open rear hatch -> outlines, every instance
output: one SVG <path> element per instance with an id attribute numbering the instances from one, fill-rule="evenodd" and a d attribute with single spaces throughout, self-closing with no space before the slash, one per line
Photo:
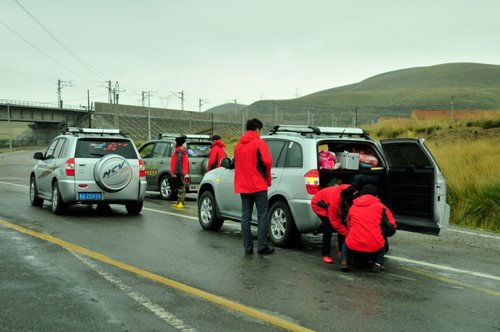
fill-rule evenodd
<path id="1" fill-rule="evenodd" d="M 388 164 L 388 172 L 387 176 L 385 202 L 395 216 L 399 229 L 437 235 L 446 230 L 449 219 L 450 208 L 446 201 L 446 184 L 445 179 L 432 155 L 421 139 L 399 138 L 380 141 Z"/>

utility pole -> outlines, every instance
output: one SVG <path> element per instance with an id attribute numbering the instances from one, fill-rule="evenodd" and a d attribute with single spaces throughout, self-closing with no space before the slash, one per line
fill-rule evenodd
<path id="1" fill-rule="evenodd" d="M 141 98 L 141 106 L 144 107 L 145 107 L 145 96 L 146 92 L 144 91 L 142 91 Z"/>
<path id="2" fill-rule="evenodd" d="M 63 102 L 61 96 L 61 91 L 63 87 L 67 86 L 71 86 L 72 82 L 70 81 L 63 81 L 59 79 L 58 80 L 58 85 L 57 89 L 58 99 L 58 108 L 62 108 L 63 104 Z"/>
<path id="3" fill-rule="evenodd" d="M 204 103 L 204 100 L 200 98 L 199 99 L 199 106 L 198 104 L 199 108 L 199 112 L 201 112 L 201 108 Z"/>
<path id="4" fill-rule="evenodd" d="M 151 91 L 147 91 L 148 101 L 148 140 L 151 140 L 151 118 L 150 103 L 150 99 Z"/>
<path id="5" fill-rule="evenodd" d="M 115 100 L 115 104 L 119 104 L 119 84 L 117 80 L 115 83 L 114 96 Z"/>
<path id="6" fill-rule="evenodd" d="M 181 110 L 184 110 L 184 92 L 183 90 L 178 93 L 175 93 L 175 94 L 179 99 L 180 97 L 181 103 Z"/>
<path id="7" fill-rule="evenodd" d="M 355 110 L 355 127 L 359 126 L 358 125 L 358 108 L 356 105 Z"/>
<path id="8" fill-rule="evenodd" d="M 92 118 L 92 112 L 90 108 L 90 98 L 89 91 L 87 88 L 87 108 L 89 119 L 89 128 L 92 128 L 91 122 Z"/>
<path id="9" fill-rule="evenodd" d="M 108 85 L 107 90 L 108 88 L 108 103 L 112 104 L 113 103 L 112 92 L 111 84 L 111 80 L 110 80 L 106 82 L 108 83 Z"/>

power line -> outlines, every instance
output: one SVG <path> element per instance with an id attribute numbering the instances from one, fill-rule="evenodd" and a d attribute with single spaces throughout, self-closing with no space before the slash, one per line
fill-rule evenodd
<path id="1" fill-rule="evenodd" d="M 62 64 L 40 49 L 39 48 L 24 37 L 18 33 L 13 29 L 1 20 L 0 19 L 0 23 L 3 25 L 20 38 L 22 39 L 40 53 L 59 66 L 70 72 L 75 75 L 80 77 L 85 80 L 87 80 L 79 74 L 73 71 Z"/>
<path id="2" fill-rule="evenodd" d="M 96 74 L 102 79 L 103 75 L 93 67 L 76 54 L 72 49 L 67 46 L 60 40 L 47 28 L 18 1 L 14 0 L 28 16 L 30 16 L 47 34 L 60 46 L 77 61 L 88 70 Z"/>

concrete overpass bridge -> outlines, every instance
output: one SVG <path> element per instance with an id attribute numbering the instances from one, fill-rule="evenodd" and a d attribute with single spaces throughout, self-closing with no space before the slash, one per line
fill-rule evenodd
<path id="1" fill-rule="evenodd" d="M 60 108 L 55 104 L 33 102 L 12 100 L 0 99 L 0 121 L 13 122 L 25 122 L 30 123 L 28 126 L 32 132 L 27 134 L 36 142 L 44 143 L 48 140 L 52 139 L 59 132 L 62 127 L 69 126 L 87 126 L 83 123 L 88 123 L 91 113 L 85 108 L 73 106 L 67 106 Z"/>

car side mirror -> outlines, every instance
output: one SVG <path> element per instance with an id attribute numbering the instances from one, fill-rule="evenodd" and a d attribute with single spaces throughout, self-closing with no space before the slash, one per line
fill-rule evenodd
<path id="1" fill-rule="evenodd" d="M 43 153 L 41 152 L 35 152 L 33 158 L 37 160 L 43 160 Z"/>
<path id="2" fill-rule="evenodd" d="M 232 168 L 231 161 L 229 158 L 223 158 L 221 161 L 221 167 L 229 169 Z"/>

